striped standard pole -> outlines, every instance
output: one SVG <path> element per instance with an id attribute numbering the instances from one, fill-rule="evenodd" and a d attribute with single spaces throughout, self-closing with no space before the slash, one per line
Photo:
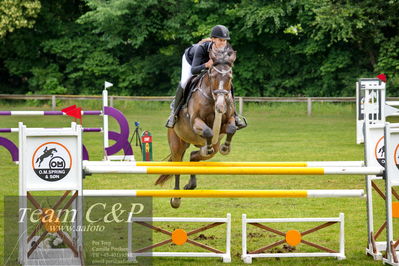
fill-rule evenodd
<path id="1" fill-rule="evenodd" d="M 178 174 L 191 174 L 214 175 L 381 175 L 383 172 L 383 168 L 379 167 L 208 167 L 204 166 L 194 167 L 170 167 L 160 166 L 148 167 L 144 166 L 108 165 L 103 166 L 101 165 L 84 165 L 83 168 L 87 174 L 108 174 L 112 173 L 129 174 L 163 174 L 167 175 Z"/>
<path id="2" fill-rule="evenodd" d="M 66 116 L 67 114 L 61 111 L 0 111 L 0 116 L 43 116 L 50 115 L 62 115 Z M 101 115 L 102 113 L 102 111 L 81 111 L 81 114 L 84 115 Z"/>
<path id="3" fill-rule="evenodd" d="M 0 128 L 0 133 L 12 133 L 19 132 L 19 128 Z M 100 128 L 82 128 L 82 131 L 85 132 L 102 132 L 102 129 Z M 36 128 L 39 129 L 59 129 L 57 128 Z"/>
<path id="4" fill-rule="evenodd" d="M 84 166 L 89 166 L 93 165 L 102 166 L 167 166 L 171 167 L 180 166 L 186 166 L 195 167 L 199 166 L 216 167 L 364 167 L 364 161 L 331 161 L 289 162 L 209 162 L 205 161 L 199 162 L 178 162 L 156 161 L 84 161 Z"/>
<path id="5" fill-rule="evenodd" d="M 353 197 L 364 197 L 364 190 L 83 190 L 83 196 L 113 196 L 148 197 L 177 197 L 200 198 L 330 198 Z"/>

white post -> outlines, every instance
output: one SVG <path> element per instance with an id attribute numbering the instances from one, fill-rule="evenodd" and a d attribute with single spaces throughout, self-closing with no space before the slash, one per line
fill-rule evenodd
<path id="1" fill-rule="evenodd" d="M 133 252 L 133 247 L 132 243 L 133 239 L 133 228 L 132 230 L 133 222 L 133 214 L 134 213 L 130 212 L 128 217 L 128 261 L 132 261 L 133 263 L 137 263 L 136 257 L 135 257 L 131 255 Z"/>
<path id="2" fill-rule="evenodd" d="M 345 259 L 345 241 L 344 224 L 344 213 L 340 213 L 339 217 L 340 221 L 340 240 L 339 238 L 340 244 L 340 248 L 339 252 L 341 257 L 337 258 L 341 260 L 344 259 Z"/>
<path id="3" fill-rule="evenodd" d="M 21 146 L 23 142 L 23 133 L 26 132 L 22 129 L 25 127 L 22 122 L 18 122 L 19 128 L 19 165 L 19 209 L 27 209 L 27 196 L 25 190 L 25 182 L 24 178 L 25 174 L 23 170 L 24 170 L 21 164 L 24 155 L 22 152 Z M 22 240 L 27 239 L 27 233 L 25 229 L 27 225 L 26 217 L 21 224 L 19 221 L 19 239 L 22 241 L 19 241 L 19 264 L 25 264 L 27 257 L 27 242 Z M 22 214 L 20 211 L 19 216 L 19 220 L 21 222 Z"/>
<path id="4" fill-rule="evenodd" d="M 242 115 L 243 113 L 243 97 L 239 97 L 239 115 Z"/>
<path id="5" fill-rule="evenodd" d="M 392 255 L 397 250 L 392 250 L 391 245 L 393 239 L 392 202 L 392 187 L 391 183 L 396 171 L 397 172 L 396 166 L 394 160 L 396 155 L 394 150 L 396 145 L 392 144 L 394 143 L 391 133 L 392 134 L 390 123 L 386 123 L 384 132 L 385 138 L 385 152 L 386 150 L 385 157 L 386 160 L 385 165 L 385 193 L 386 197 L 385 201 L 386 207 L 386 250 L 387 252 L 386 259 L 383 260 L 384 264 L 387 262 L 390 264 L 394 261 Z"/>
<path id="6" fill-rule="evenodd" d="M 103 125 L 104 149 L 104 160 L 108 159 L 107 158 L 107 155 L 105 151 L 105 147 L 106 149 L 109 145 L 108 136 L 109 127 L 108 126 L 108 115 L 105 115 L 104 113 L 104 109 L 107 105 L 108 107 L 108 93 L 107 88 L 111 87 L 114 85 L 111 83 L 106 81 L 104 82 L 103 99 Z"/>
<path id="7" fill-rule="evenodd" d="M 312 100 L 309 96 L 307 99 L 307 115 L 310 116 L 312 115 Z"/>
<path id="8" fill-rule="evenodd" d="M 107 155 L 105 152 L 105 147 L 106 149 L 109 145 L 108 138 L 108 115 L 105 115 L 104 113 L 104 109 L 107 105 L 108 107 L 108 92 L 105 88 L 103 91 L 103 133 L 104 141 L 103 139 L 104 147 L 104 159 L 105 159 Z"/>
<path id="9" fill-rule="evenodd" d="M 250 264 L 252 262 L 252 258 L 247 256 L 247 218 L 246 214 L 242 214 L 242 260 L 246 263 Z"/>
<path id="10" fill-rule="evenodd" d="M 226 231 L 226 254 L 224 258 L 223 257 L 223 262 L 226 263 L 230 263 L 231 261 L 231 214 L 229 213 L 227 214 Z"/>
<path id="11" fill-rule="evenodd" d="M 114 103 L 113 105 L 114 99 L 114 97 L 112 96 L 110 96 L 110 107 L 113 107 Z"/>
<path id="12" fill-rule="evenodd" d="M 386 123 L 385 130 L 385 157 L 386 161 L 384 178 L 385 176 L 386 214 L 386 248 L 387 254 L 386 258 L 383 258 L 383 262 L 392 265 L 398 265 L 398 262 L 395 262 L 395 258 L 398 254 L 397 249 L 393 246 L 394 242 L 394 227 L 393 217 L 392 194 L 392 188 L 395 186 L 399 186 L 399 170 L 397 166 L 397 154 L 399 139 L 399 123 Z"/>
<path id="13" fill-rule="evenodd" d="M 52 95 L 52 110 L 55 110 L 56 108 L 56 96 L 54 95 Z"/>

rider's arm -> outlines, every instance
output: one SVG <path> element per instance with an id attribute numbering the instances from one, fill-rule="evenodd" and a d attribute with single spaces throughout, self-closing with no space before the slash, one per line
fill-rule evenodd
<path id="1" fill-rule="evenodd" d="M 198 46 L 195 51 L 194 57 L 193 58 L 191 71 L 192 75 L 195 75 L 199 74 L 202 70 L 206 68 L 205 65 L 205 64 L 209 59 L 209 54 L 204 46 L 205 45 L 198 45 Z"/>

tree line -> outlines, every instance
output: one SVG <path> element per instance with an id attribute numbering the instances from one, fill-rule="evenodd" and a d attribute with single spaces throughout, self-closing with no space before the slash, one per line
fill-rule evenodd
<path id="1" fill-rule="evenodd" d="M 232 46 L 237 52 L 237 59 L 234 68 L 234 84 L 237 96 L 354 96 L 354 82 L 360 77 L 374 77 L 381 72 L 388 76 L 388 92 L 394 96 L 399 95 L 395 90 L 399 84 L 399 16 L 399 1 L 395 0 L 273 0 L 58 0 L 3 0 L 0 4 L 0 93 L 63 94 L 99 94 L 105 80 L 115 83 L 114 95 L 172 95 L 180 78 L 181 58 L 185 48 L 208 36 L 212 27 L 218 24 L 226 25 L 230 29 Z"/>

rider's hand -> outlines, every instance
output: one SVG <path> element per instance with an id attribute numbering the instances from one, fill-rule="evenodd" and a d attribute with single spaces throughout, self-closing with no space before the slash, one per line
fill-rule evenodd
<path id="1" fill-rule="evenodd" d="M 210 59 L 209 60 L 206 64 L 205 62 L 205 67 L 208 68 L 212 67 L 213 63 L 213 61 L 214 60 Z"/>

